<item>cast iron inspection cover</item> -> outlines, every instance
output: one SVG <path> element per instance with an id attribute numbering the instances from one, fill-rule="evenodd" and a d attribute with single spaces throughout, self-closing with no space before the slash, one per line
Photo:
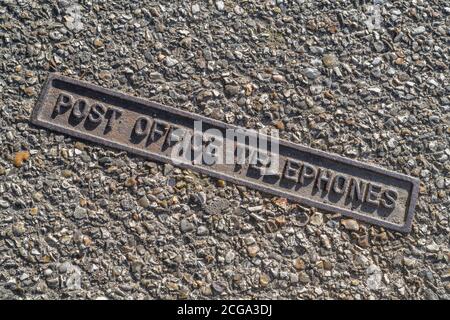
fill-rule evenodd
<path id="1" fill-rule="evenodd" d="M 394 172 L 369 164 L 345 158 L 338 155 L 309 148 L 280 139 L 277 143 L 269 143 L 267 154 L 243 145 L 237 140 L 228 138 L 227 132 L 251 132 L 244 129 L 202 116 L 138 98 L 56 74 L 49 75 L 31 117 L 31 123 L 59 132 L 133 153 L 150 159 L 175 165 L 292 200 L 331 212 L 335 212 L 396 231 L 410 232 L 419 186 L 418 179 Z M 215 134 L 210 140 L 201 137 L 200 142 L 204 149 L 213 141 L 222 141 L 223 150 L 232 145 L 233 157 L 240 155 L 246 160 L 257 159 L 253 162 L 233 163 L 217 161 L 217 155 L 209 148 L 211 158 L 198 161 L 194 147 L 196 123 L 200 122 L 205 130 Z M 276 171 L 264 170 L 276 162 Z M 268 155 L 276 156 L 267 161 Z M 181 159 L 173 158 L 176 153 Z M 224 140 L 217 139 L 222 134 Z"/>

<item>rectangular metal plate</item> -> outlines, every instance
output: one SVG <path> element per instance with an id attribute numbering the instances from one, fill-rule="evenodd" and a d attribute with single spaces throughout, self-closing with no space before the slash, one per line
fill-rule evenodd
<path id="1" fill-rule="evenodd" d="M 377 166 L 345 158 L 341 156 L 280 140 L 279 149 L 280 172 L 278 176 L 261 176 L 255 173 L 251 166 L 240 166 L 217 164 L 212 165 L 188 163 L 174 164 L 221 179 L 246 186 L 328 211 L 338 213 L 393 230 L 403 232 L 410 232 L 419 186 L 419 179 L 383 169 Z M 172 128 L 182 128 L 188 132 L 193 131 L 195 121 L 201 120 L 205 126 L 224 132 L 228 129 L 238 129 L 238 127 L 191 113 L 103 88 L 56 74 L 51 74 L 47 80 L 32 114 L 31 123 L 73 136 L 127 151 L 160 162 L 173 163 L 170 154 L 172 147 L 165 145 L 165 138 L 150 140 L 133 138 L 133 131 L 139 118 L 144 116 L 148 121 L 166 123 L 166 135 Z M 144 130 L 140 130 L 139 134 L 148 134 Z M 84 112 L 85 103 L 89 110 Z M 299 177 L 294 182 L 291 177 Z"/>

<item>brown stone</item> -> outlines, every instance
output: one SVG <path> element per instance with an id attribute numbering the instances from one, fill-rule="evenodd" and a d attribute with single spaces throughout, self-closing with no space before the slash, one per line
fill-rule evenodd
<path id="1" fill-rule="evenodd" d="M 285 125 L 284 125 L 283 121 L 279 120 L 274 123 L 275 127 L 279 130 L 283 130 L 285 129 Z"/>
<path id="2" fill-rule="evenodd" d="M 265 275 L 264 273 L 260 275 L 259 280 L 261 286 L 266 287 L 270 282 L 270 278 L 266 273 Z"/>
<path id="3" fill-rule="evenodd" d="M 98 48 L 103 46 L 104 44 L 102 40 L 98 38 L 96 38 L 93 43 L 95 47 L 96 46 Z"/>
<path id="4" fill-rule="evenodd" d="M 13 160 L 13 164 L 17 167 L 21 167 L 22 166 L 24 161 L 28 160 L 30 157 L 30 153 L 27 151 L 20 151 L 16 153 Z"/>
<path id="5" fill-rule="evenodd" d="M 344 219 L 340 221 L 342 222 L 341 223 L 344 227 L 346 229 L 350 231 L 358 231 L 359 229 L 359 225 L 357 221 L 352 219 Z"/>
<path id="6" fill-rule="evenodd" d="M 136 185 L 137 184 L 137 180 L 133 177 L 131 177 L 127 179 L 125 183 L 125 186 L 130 187 L 132 187 Z"/>
<path id="7" fill-rule="evenodd" d="M 277 74 L 276 74 L 272 76 L 272 79 L 276 82 L 281 82 L 285 81 L 285 80 L 284 76 Z"/>
<path id="8" fill-rule="evenodd" d="M 282 226 L 286 224 L 286 218 L 283 216 L 279 216 L 275 218 L 275 221 L 278 226 Z"/>
<path id="9" fill-rule="evenodd" d="M 218 180 L 217 181 L 217 186 L 221 188 L 224 188 L 226 185 L 225 181 L 220 179 Z"/>
<path id="10" fill-rule="evenodd" d="M 85 246 L 90 246 L 92 244 L 92 240 L 87 236 L 84 236 L 83 238 L 83 242 Z"/>
<path id="11" fill-rule="evenodd" d="M 337 59 L 335 55 L 331 54 L 325 54 L 322 59 L 324 66 L 331 68 L 332 67 L 336 66 L 337 62 Z"/>
<path id="12" fill-rule="evenodd" d="M 260 250 L 259 246 L 255 244 L 256 245 L 252 245 L 248 247 L 247 248 L 248 255 L 251 257 L 255 257 Z"/>
<path id="13" fill-rule="evenodd" d="M 303 259 L 299 257 L 295 259 L 294 260 L 293 264 L 295 269 L 299 271 L 304 270 L 305 268 L 305 263 Z"/>

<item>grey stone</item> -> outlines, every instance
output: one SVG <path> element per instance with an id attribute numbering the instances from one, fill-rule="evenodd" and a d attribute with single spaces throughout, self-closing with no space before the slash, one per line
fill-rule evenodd
<path id="1" fill-rule="evenodd" d="M 191 6 L 191 10 L 192 14 L 196 14 L 200 12 L 200 8 L 199 4 L 194 4 Z"/>
<path id="2" fill-rule="evenodd" d="M 192 232 L 190 231 L 194 230 L 194 225 L 187 220 L 186 219 L 182 219 L 180 223 L 180 230 L 185 233 L 188 232 Z"/>
<path id="3" fill-rule="evenodd" d="M 77 206 L 74 211 L 74 218 L 77 219 L 84 219 L 87 215 L 87 211 L 86 209 L 79 206 Z"/>
<path id="4" fill-rule="evenodd" d="M 316 79 L 317 78 L 321 75 L 320 71 L 314 68 L 307 68 L 302 71 L 303 75 L 304 75 L 308 78 L 312 80 Z"/>
<path id="5" fill-rule="evenodd" d="M 178 64 L 180 62 L 176 59 L 171 57 L 166 57 L 165 62 L 168 67 L 172 67 Z"/>
<path id="6" fill-rule="evenodd" d="M 423 26 L 419 26 L 415 28 L 414 28 L 412 32 L 413 35 L 419 35 L 425 32 L 426 30 L 427 29 Z"/>
<path id="7" fill-rule="evenodd" d="M 215 2 L 216 7 L 219 11 L 223 11 L 225 7 L 224 4 L 224 2 L 220 0 L 219 0 Z"/>
<path id="8" fill-rule="evenodd" d="M 208 235 L 209 231 L 208 228 L 205 227 L 205 226 L 202 226 L 198 227 L 197 231 L 197 235 L 202 236 Z"/>
<path id="9" fill-rule="evenodd" d="M 366 269 L 367 278 L 366 282 L 367 286 L 370 290 L 376 290 L 380 289 L 382 281 L 382 273 L 381 269 L 377 266 L 373 264 Z"/>
<path id="10" fill-rule="evenodd" d="M 225 88 L 225 93 L 230 96 L 234 96 L 238 94 L 240 90 L 240 87 L 235 85 L 226 85 Z"/>

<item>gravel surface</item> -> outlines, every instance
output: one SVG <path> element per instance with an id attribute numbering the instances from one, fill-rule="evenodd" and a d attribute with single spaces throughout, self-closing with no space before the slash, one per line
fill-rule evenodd
<path id="1" fill-rule="evenodd" d="M 253 298 L 288 299 L 450 299 L 449 247 L 450 184 L 449 3 L 443 0 L 389 1 L 263 1 L 79 1 L 0 0 L 0 299 L 86 298 L 91 299 Z M 28 119 L 48 72 L 55 72 L 249 128 L 278 128 L 287 140 L 350 157 L 421 178 L 421 188 L 412 232 L 408 235 L 394 233 L 333 214 L 323 212 L 228 183 L 31 126 Z"/>

